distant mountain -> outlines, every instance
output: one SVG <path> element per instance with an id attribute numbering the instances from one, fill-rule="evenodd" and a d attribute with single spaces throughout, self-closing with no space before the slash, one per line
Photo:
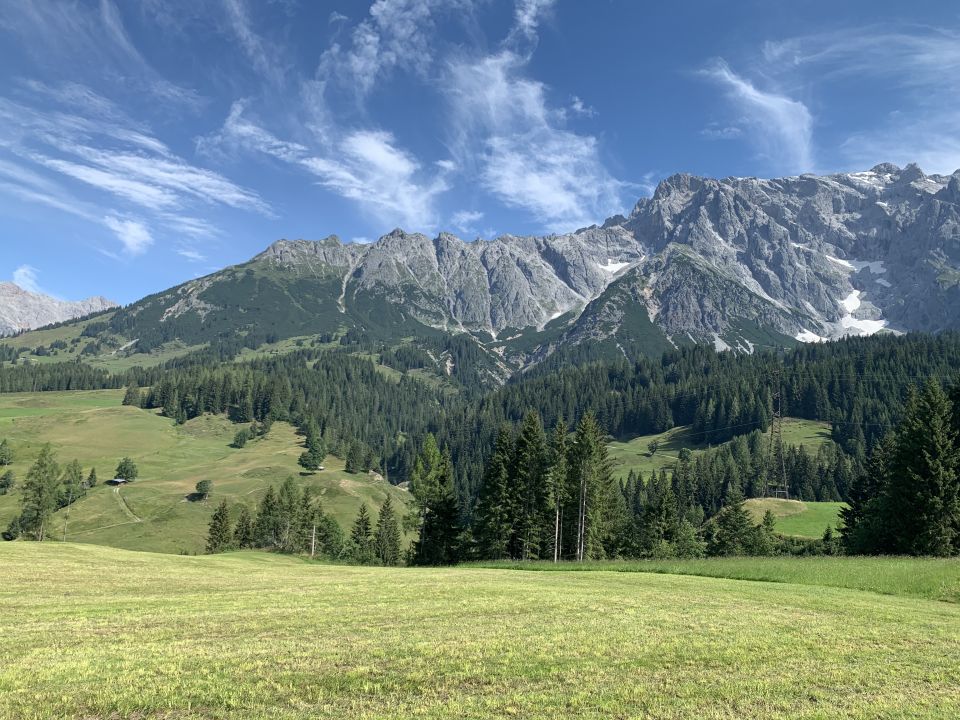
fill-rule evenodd
<path id="1" fill-rule="evenodd" d="M 27 291 L 10 282 L 0 282 L 0 335 L 9 335 L 19 332 L 69 320 L 116 307 L 116 304 L 102 297 L 94 297 L 74 302 L 60 300 L 46 295 Z"/>
<path id="2" fill-rule="evenodd" d="M 652 197 L 640 200 L 631 213 L 569 234 L 534 237 L 503 236 L 491 241 L 465 242 L 445 232 L 434 238 L 395 230 L 371 245 L 343 244 L 335 235 L 319 241 L 280 240 L 248 262 L 149 297 L 114 314 L 105 333 L 134 341 L 142 352 L 176 339 L 192 347 L 218 338 L 243 337 L 252 345 L 271 339 L 320 334 L 361 337 L 384 346 L 419 346 L 448 374 L 466 339 L 486 362 L 485 373 L 500 379 L 554 355 L 581 358 L 658 353 L 683 344 L 700 343 L 749 352 L 759 345 L 786 345 L 882 331 L 935 331 L 960 327 L 960 173 L 927 176 L 917 167 L 882 164 L 867 172 L 774 179 L 739 178 L 709 179 L 680 173 L 661 182 Z M 457 349 L 449 346 L 452 337 L 462 338 Z"/>

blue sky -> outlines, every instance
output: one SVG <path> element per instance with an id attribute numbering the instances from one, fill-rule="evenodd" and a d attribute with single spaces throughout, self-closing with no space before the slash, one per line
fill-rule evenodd
<path id="1" fill-rule="evenodd" d="M 465 238 L 571 230 L 628 210 L 662 178 L 679 171 L 715 176 L 769 176 L 864 169 L 882 161 L 917 162 L 928 172 L 952 172 L 960 166 L 960 9 L 948 2 L 635 2 L 631 0 L 382 0 L 361 2 L 308 0 L 168 0 L 60 2 L 0 0 L 0 276 L 69 299 L 100 293 L 123 303 L 252 256 L 278 238 L 339 236 L 347 241 L 368 242 L 396 227 L 433 234 L 445 229 Z"/>

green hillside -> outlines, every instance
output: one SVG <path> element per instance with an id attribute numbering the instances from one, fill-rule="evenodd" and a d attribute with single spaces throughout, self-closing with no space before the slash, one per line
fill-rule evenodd
<path id="1" fill-rule="evenodd" d="M 760 521 L 769 508 L 777 519 L 776 530 L 783 535 L 811 538 L 820 538 L 828 526 L 836 530 L 840 523 L 839 512 L 846 504 L 838 502 L 815 502 L 777 499 L 771 498 L 754 498 L 746 501 L 745 505 L 756 522 Z"/>
<path id="2" fill-rule="evenodd" d="M 87 545 L 19 542 L 0 545 L 4 579 L 0 592 L 0 717 L 15 720 L 42 718 L 175 718 L 179 720 L 331 718 L 633 718 L 688 718 L 956 718 L 960 710 L 960 604 L 818 585 L 816 572 L 800 584 L 625 572 L 521 572 L 473 568 L 436 569 L 339 567 L 257 552 L 195 557 L 130 552 Z M 957 573 L 957 562 L 870 559 L 873 565 L 915 563 L 915 575 Z M 828 558 L 803 560 L 803 566 L 829 561 L 831 577 L 847 563 L 856 577 L 860 559 Z"/>
<path id="3" fill-rule="evenodd" d="M 647 476 L 652 471 L 672 467 L 677 461 L 679 452 L 685 448 L 690 450 L 694 455 L 707 449 L 708 445 L 702 442 L 702 437 L 694 434 L 688 426 L 673 428 L 663 433 L 639 436 L 627 441 L 615 441 L 609 444 L 610 457 L 615 462 L 615 472 L 618 477 L 625 478 L 632 469 Z M 783 422 L 783 439 L 785 445 L 803 446 L 814 456 L 822 444 L 830 441 L 830 424 L 824 422 L 794 418 L 785 418 Z M 655 454 L 651 456 L 649 449 L 650 441 L 657 441 L 659 446 Z"/>
<path id="4" fill-rule="evenodd" d="M 229 447 L 237 428 L 224 417 L 202 416 L 179 426 L 154 412 L 121 406 L 122 391 L 102 391 L 0 395 L 0 437 L 9 439 L 16 457 L 13 469 L 20 483 L 44 443 L 51 442 L 62 464 L 78 458 L 86 471 L 95 466 L 100 483 L 70 507 L 67 540 L 167 552 L 202 552 L 210 515 L 222 497 L 235 507 L 241 503 L 254 507 L 269 484 L 279 485 L 289 475 L 319 492 L 324 508 L 347 530 L 362 502 L 376 510 L 389 492 L 402 507 L 408 494 L 375 476 L 344 473 L 343 462 L 329 455 L 324 472 L 303 476 L 296 460 L 302 451 L 301 440 L 290 425 L 276 422 L 267 437 L 251 441 L 243 450 Z M 122 456 L 132 456 L 140 469 L 140 478 L 128 486 L 116 489 L 105 484 Z M 17 488 L 0 499 L 0 525 L 5 526 L 19 511 L 20 494 Z M 208 502 L 193 502 L 187 499 L 201 479 L 213 480 L 214 490 Z M 66 512 L 61 509 L 54 518 L 55 536 L 61 539 Z"/>

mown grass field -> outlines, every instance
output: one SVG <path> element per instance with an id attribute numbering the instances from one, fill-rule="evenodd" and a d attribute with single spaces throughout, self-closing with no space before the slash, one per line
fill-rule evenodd
<path id="1" fill-rule="evenodd" d="M 840 511 L 846 504 L 841 502 L 810 502 L 769 498 L 754 498 L 746 501 L 745 506 L 755 521 L 759 523 L 768 509 L 773 513 L 776 519 L 776 531 L 784 535 L 808 538 L 820 538 L 828 526 L 835 530 L 841 525 Z"/>
<path id="2" fill-rule="evenodd" d="M 696 455 L 709 447 L 703 441 L 703 436 L 692 432 L 689 426 L 681 426 L 669 430 L 663 433 L 641 436 L 625 441 L 615 441 L 609 444 L 609 453 L 615 467 L 615 474 L 619 477 L 626 478 L 630 471 L 634 470 L 648 477 L 651 471 L 658 471 L 662 468 L 670 468 L 676 464 L 680 450 L 686 448 Z M 793 445 L 805 447 L 814 456 L 821 445 L 830 441 L 830 427 L 828 423 L 794 418 L 783 418 L 783 439 L 786 446 Z M 648 445 L 653 440 L 659 441 L 659 448 L 652 457 L 649 452 Z"/>
<path id="3" fill-rule="evenodd" d="M 0 395 L 0 437 L 10 440 L 17 460 L 13 466 L 19 486 L 43 444 L 50 441 L 63 465 L 76 457 L 87 471 L 96 466 L 100 484 L 70 507 L 67 540 L 165 552 L 202 552 L 210 516 L 222 497 L 238 512 L 241 503 L 253 508 L 271 483 L 278 487 L 288 475 L 317 490 L 326 510 L 348 531 L 361 503 L 377 511 L 389 492 L 402 509 L 408 494 L 376 477 L 345 473 L 342 461 L 329 455 L 324 472 L 302 476 L 297 462 L 303 443 L 289 424 L 275 423 L 269 435 L 237 450 L 229 446 L 238 427 L 222 417 L 204 416 L 179 426 L 151 411 L 121 406 L 122 391 L 102 391 Z M 122 456 L 132 456 L 140 469 L 140 479 L 119 490 L 106 485 Z M 20 510 L 20 492 L 18 487 L 0 499 L 0 526 L 5 527 Z M 186 500 L 200 479 L 213 480 L 213 493 L 206 503 Z M 62 538 L 65 510 L 54 515 L 54 537 Z"/>
<path id="4" fill-rule="evenodd" d="M 832 587 L 660 574 L 612 572 L 520 572 L 474 568 L 423 569 L 338 567 L 255 553 L 197 557 L 136 553 L 88 545 L 19 542 L 0 545 L 0 717 L 11 720 L 58 718 L 246 718 L 822 718 L 956 718 L 960 713 L 960 604 Z"/>
<path id="5" fill-rule="evenodd" d="M 502 561 L 477 563 L 477 567 L 548 572 L 612 572 L 672 574 L 813 586 L 832 587 L 866 591 L 882 594 L 907 596 L 956 603 L 960 603 L 960 558 L 862 557 L 828 556 L 803 557 L 781 556 L 777 557 L 720 557 L 684 560 L 597 561 L 581 563 L 517 562 Z"/>

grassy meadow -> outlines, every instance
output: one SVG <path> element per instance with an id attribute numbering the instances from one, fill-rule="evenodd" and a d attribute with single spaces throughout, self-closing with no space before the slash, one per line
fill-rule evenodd
<path id="1" fill-rule="evenodd" d="M 248 718 L 629 718 L 956 718 L 960 713 L 960 604 L 819 585 L 811 573 L 807 583 L 753 582 L 676 574 L 609 572 L 528 572 L 470 567 L 430 569 L 340 567 L 257 553 L 194 557 L 131 552 L 92 545 L 20 542 L 0 544 L 0 628 L 0 717 L 10 720 L 61 718 Z"/>
<path id="2" fill-rule="evenodd" d="M 840 511 L 846 504 L 841 502 L 814 502 L 768 498 L 754 498 L 746 501 L 745 506 L 755 522 L 760 522 L 767 510 L 771 511 L 776 519 L 776 529 L 780 534 L 807 538 L 820 538 L 828 526 L 835 530 L 841 525 Z"/>
<path id="3" fill-rule="evenodd" d="M 609 444 L 610 457 L 613 461 L 616 477 L 626 478 L 630 471 L 634 470 L 648 476 L 653 471 L 671 467 L 676 464 L 680 450 L 687 448 L 695 455 L 707 449 L 710 445 L 704 444 L 702 435 L 693 433 L 689 426 L 679 426 L 662 433 L 641 436 L 625 441 L 615 441 Z M 783 441 L 786 446 L 793 445 L 805 447 L 814 456 L 822 444 L 830 441 L 830 427 L 828 423 L 817 421 L 794 418 L 783 418 Z M 659 441 L 659 448 L 652 457 L 647 446 L 654 440 Z"/>
<path id="4" fill-rule="evenodd" d="M 408 494 L 375 476 L 345 473 L 342 461 L 329 455 L 324 472 L 303 476 L 296 461 L 303 450 L 301 441 L 290 424 L 275 423 L 269 435 L 237 450 L 229 446 L 238 427 L 222 417 L 202 416 L 179 426 L 151 411 L 121 406 L 123 391 L 100 391 L 0 395 L 0 437 L 10 440 L 17 460 L 13 466 L 20 485 L 43 443 L 51 442 L 62 465 L 75 458 L 83 464 L 85 473 L 95 466 L 100 483 L 68 509 L 55 513 L 52 535 L 60 540 L 67 519 L 67 541 L 96 543 L 137 550 L 169 552 L 201 552 L 204 548 L 209 518 L 222 497 L 235 509 L 242 503 L 254 507 L 270 483 L 279 486 L 288 475 L 317 490 L 326 511 L 348 530 L 362 502 L 377 511 L 388 493 L 403 507 Z M 131 456 L 139 467 L 140 479 L 119 489 L 106 485 L 122 456 Z M 18 488 L 0 498 L 0 526 L 5 527 L 20 510 L 20 493 Z M 213 480 L 214 492 L 206 502 L 192 502 L 187 499 L 200 479 Z"/>

